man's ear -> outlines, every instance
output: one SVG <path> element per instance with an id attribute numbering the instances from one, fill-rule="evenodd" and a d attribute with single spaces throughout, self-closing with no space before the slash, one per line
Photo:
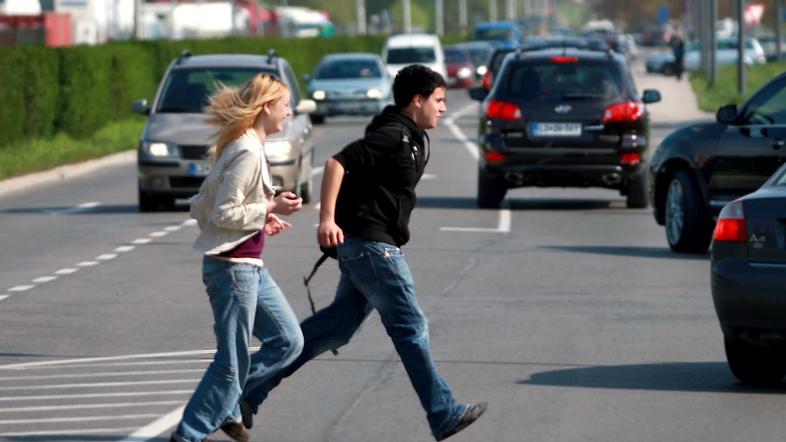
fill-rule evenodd
<path id="1" fill-rule="evenodd" d="M 413 101 L 416 107 L 420 108 L 423 104 L 424 98 L 422 95 L 418 94 L 417 94 L 413 96 Z"/>

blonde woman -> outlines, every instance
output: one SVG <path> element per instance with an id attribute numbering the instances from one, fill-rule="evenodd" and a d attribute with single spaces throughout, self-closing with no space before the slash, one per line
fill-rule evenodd
<path id="1" fill-rule="evenodd" d="M 291 226 L 275 214 L 288 215 L 302 208 L 302 200 L 289 191 L 275 196 L 265 155 L 263 143 L 267 135 L 280 131 L 291 112 L 289 90 L 284 84 L 268 75 L 255 75 L 242 89 L 223 87 L 212 97 L 206 110 L 212 117 L 210 122 L 218 126 L 216 137 L 215 164 L 192 203 L 190 213 L 198 222 L 201 232 L 193 246 L 204 254 L 202 273 L 213 312 L 217 349 L 215 356 L 185 409 L 183 418 L 169 441 L 180 442 L 200 442 L 219 428 L 236 441 L 248 441 L 251 434 L 243 427 L 238 404 L 246 384 L 265 382 L 293 361 L 302 351 L 303 337 L 295 314 L 261 260 L 265 236 L 275 235 Z M 261 350 L 250 356 L 249 350 L 252 334 L 262 342 Z"/>

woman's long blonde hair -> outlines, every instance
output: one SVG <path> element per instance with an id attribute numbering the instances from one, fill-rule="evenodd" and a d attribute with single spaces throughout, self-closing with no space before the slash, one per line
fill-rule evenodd
<path id="1" fill-rule="evenodd" d="M 213 152 L 213 158 L 217 159 L 230 143 L 241 136 L 248 129 L 252 127 L 256 119 L 265 106 L 269 106 L 282 97 L 289 88 L 280 81 L 267 74 L 257 74 L 248 81 L 242 88 L 223 86 L 209 98 L 209 103 L 204 110 L 212 116 L 207 123 L 219 126 L 213 136 L 216 141 Z"/>

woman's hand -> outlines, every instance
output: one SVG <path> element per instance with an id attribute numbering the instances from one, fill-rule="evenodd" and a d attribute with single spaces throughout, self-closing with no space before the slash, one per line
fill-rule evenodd
<path id="1" fill-rule="evenodd" d="M 266 235 L 270 236 L 274 236 L 291 227 L 291 223 L 287 222 L 271 212 L 266 215 L 266 222 L 264 226 L 264 231 Z"/>
<path id="2" fill-rule="evenodd" d="M 291 192 L 282 192 L 273 199 L 274 206 L 271 212 L 285 215 L 289 215 L 302 208 L 302 199 L 293 193 Z"/>

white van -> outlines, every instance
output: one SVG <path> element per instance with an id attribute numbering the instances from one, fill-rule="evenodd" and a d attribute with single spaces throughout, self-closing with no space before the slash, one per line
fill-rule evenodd
<path id="1" fill-rule="evenodd" d="M 389 74 L 394 77 L 399 70 L 404 67 L 413 64 L 420 64 L 426 66 L 439 73 L 445 78 L 447 78 L 447 74 L 442 46 L 438 37 L 432 34 L 404 34 L 400 35 L 395 35 L 388 38 L 383 49 L 382 58 L 386 65 Z"/>

